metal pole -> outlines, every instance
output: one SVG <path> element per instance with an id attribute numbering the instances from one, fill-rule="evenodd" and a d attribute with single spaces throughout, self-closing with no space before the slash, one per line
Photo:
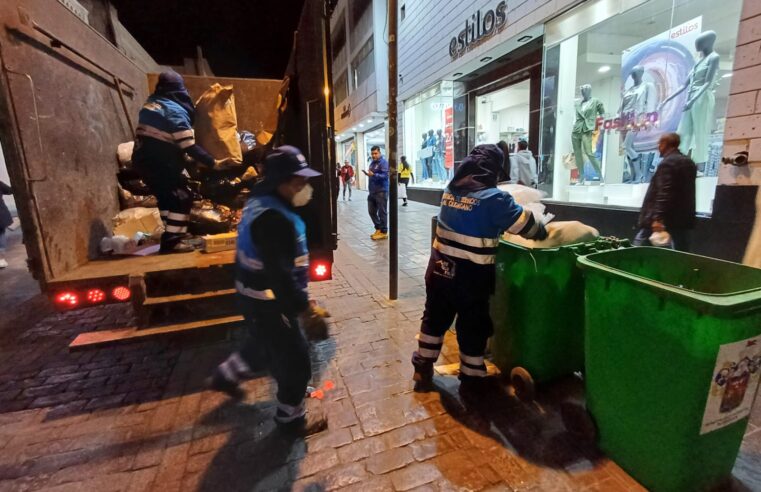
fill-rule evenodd
<path id="1" fill-rule="evenodd" d="M 390 185 L 389 201 L 390 221 L 389 227 L 390 237 L 389 252 L 390 256 L 389 265 L 389 298 L 395 301 L 398 297 L 398 193 L 397 154 L 397 105 L 398 83 L 397 51 L 398 13 L 397 0 L 388 0 L 388 68 L 389 84 L 388 107 L 389 135 L 389 148 L 388 152 Z"/>

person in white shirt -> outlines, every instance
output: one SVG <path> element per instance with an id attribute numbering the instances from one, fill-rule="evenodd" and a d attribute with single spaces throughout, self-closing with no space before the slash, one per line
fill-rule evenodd
<path id="1" fill-rule="evenodd" d="M 536 160 L 532 154 L 528 149 L 528 143 L 524 140 L 518 140 L 518 151 L 510 156 L 511 167 L 510 172 L 510 176 L 513 182 L 527 186 L 536 187 L 538 183 L 537 166 Z"/>

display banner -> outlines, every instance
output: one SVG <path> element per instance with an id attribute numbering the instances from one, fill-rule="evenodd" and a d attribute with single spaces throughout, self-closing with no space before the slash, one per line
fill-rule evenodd
<path id="1" fill-rule="evenodd" d="M 444 164 L 446 169 L 451 169 L 454 165 L 454 140 L 453 119 L 454 121 L 453 107 L 449 107 L 444 110 L 445 118 L 445 122 L 444 133 L 446 141 L 445 152 L 445 160 Z"/>

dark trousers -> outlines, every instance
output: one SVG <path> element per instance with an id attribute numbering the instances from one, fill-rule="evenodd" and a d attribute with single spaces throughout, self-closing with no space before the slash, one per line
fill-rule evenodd
<path id="1" fill-rule="evenodd" d="M 668 230 L 672 240 L 671 248 L 678 251 L 689 252 L 691 246 L 690 241 L 690 231 L 685 229 L 675 229 L 671 230 Z M 648 238 L 652 235 L 652 230 L 648 228 L 643 228 L 638 231 L 632 243 L 636 246 L 652 246 Z"/>
<path id="2" fill-rule="evenodd" d="M 133 160 L 136 169 L 157 199 L 158 205 L 165 227 L 165 231 L 161 238 L 161 250 L 171 250 L 187 233 L 192 205 L 192 194 L 182 173 L 184 169 L 184 161 L 181 153 L 168 151 L 165 148 L 166 144 L 148 139 L 147 143 L 143 142 L 135 153 Z"/>
<path id="3" fill-rule="evenodd" d="M 384 233 L 388 233 L 387 218 L 388 193 L 384 192 L 377 192 L 369 194 L 368 198 L 368 212 L 376 230 L 379 230 Z"/>
<path id="4" fill-rule="evenodd" d="M 456 318 L 456 330 L 461 362 L 461 378 L 486 376 L 486 367 L 483 358 L 488 338 L 493 334 L 493 327 L 489 312 L 490 291 L 487 287 L 491 280 L 477 277 L 466 272 L 458 273 L 455 263 L 433 250 L 426 275 L 426 302 L 419 337 L 419 348 L 413 355 L 412 363 L 416 368 L 424 371 L 429 369 L 439 356 L 445 335 Z"/>
<path id="5" fill-rule="evenodd" d="M 349 199 L 350 197 L 351 199 L 352 191 L 352 186 L 350 181 L 344 181 L 342 190 L 343 190 L 342 194 L 344 199 L 346 198 L 346 193 L 348 188 Z"/>
<path id="6" fill-rule="evenodd" d="M 255 301 L 239 295 L 239 302 L 249 333 L 249 337 L 239 355 L 250 368 L 263 366 L 275 380 L 278 386 L 277 398 L 279 403 L 295 407 L 300 405 L 304 399 L 308 382 L 311 378 L 311 364 L 308 344 L 295 318 L 289 318 L 276 310 L 263 306 L 264 302 Z"/>

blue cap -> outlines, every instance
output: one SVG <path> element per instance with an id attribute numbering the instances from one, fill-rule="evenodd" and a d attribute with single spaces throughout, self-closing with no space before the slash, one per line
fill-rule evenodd
<path id="1" fill-rule="evenodd" d="M 310 168 L 304 156 L 298 148 L 288 145 L 274 148 L 272 153 L 267 156 L 264 162 L 265 166 L 265 179 L 277 182 L 279 182 L 291 176 L 316 177 L 321 175 L 321 173 Z"/>

